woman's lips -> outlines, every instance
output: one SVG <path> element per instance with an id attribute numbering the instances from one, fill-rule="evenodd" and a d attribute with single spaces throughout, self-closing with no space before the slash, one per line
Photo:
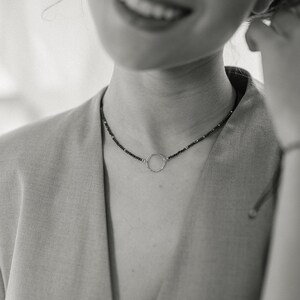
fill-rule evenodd
<path id="1" fill-rule="evenodd" d="M 174 4 L 163 2 L 154 1 L 132 0 L 113 0 L 115 5 L 116 9 L 119 13 L 125 20 L 134 26 L 143 29 L 147 31 L 158 31 L 170 28 L 171 27 L 192 13 L 191 9 Z"/>

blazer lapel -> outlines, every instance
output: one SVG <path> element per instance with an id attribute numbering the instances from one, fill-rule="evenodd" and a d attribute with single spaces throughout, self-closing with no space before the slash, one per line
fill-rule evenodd
<path id="1" fill-rule="evenodd" d="M 175 299 L 204 300 L 230 300 L 234 299 L 245 300 L 259 299 L 260 291 L 264 273 L 274 207 L 274 199 L 267 200 L 256 219 L 250 219 L 247 214 L 260 197 L 273 175 L 278 163 L 278 153 L 279 145 L 272 130 L 272 126 L 265 109 L 262 97 L 255 86 L 251 78 L 249 78 L 245 94 L 234 112 L 223 128 L 212 149 L 202 172 L 199 176 L 199 184 L 195 189 L 194 197 L 190 201 L 190 207 L 187 213 L 181 239 L 171 269 L 162 285 L 157 300 Z"/>
<path id="2" fill-rule="evenodd" d="M 18 173 L 21 190 L 20 199 L 21 203 L 15 245 L 6 297 L 7 300 L 35 299 L 51 300 L 66 299 L 80 300 L 85 299 L 94 300 L 103 299 L 108 300 L 112 299 L 112 289 L 110 276 L 109 255 L 103 175 L 103 163 L 99 109 L 99 99 L 103 90 L 94 97 L 82 105 L 46 122 L 53 122 L 47 128 L 47 141 L 39 144 L 35 148 L 42 147 L 43 151 L 37 150 L 30 162 L 27 161 L 19 165 Z"/>

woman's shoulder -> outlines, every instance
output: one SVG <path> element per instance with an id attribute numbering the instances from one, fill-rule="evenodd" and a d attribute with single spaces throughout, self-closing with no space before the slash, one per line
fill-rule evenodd
<path id="1" fill-rule="evenodd" d="M 36 122 L 29 124 L 9 132 L 0 137 L 0 261 L 10 261 L 13 250 L 19 225 L 20 217 L 24 221 L 26 213 L 35 211 L 39 213 L 38 207 L 47 201 L 52 201 L 62 191 L 68 190 L 66 198 L 76 188 L 80 189 L 81 179 L 80 174 L 84 178 L 88 175 L 97 153 L 92 156 L 91 143 L 93 136 L 98 133 L 100 129 L 94 129 L 99 121 L 98 102 L 98 94 L 76 107 L 58 114 L 40 119 Z M 93 161 L 89 162 L 91 156 Z"/>
<path id="2" fill-rule="evenodd" d="M 256 133 L 258 134 L 263 131 L 268 135 L 270 141 L 278 144 L 276 137 L 275 130 L 270 116 L 266 105 L 265 98 L 264 83 L 252 76 L 250 72 L 242 68 L 238 67 L 227 66 L 226 69 L 230 79 L 232 83 L 242 96 L 239 103 L 237 107 L 237 113 L 234 114 L 233 117 L 237 122 L 249 124 L 244 128 L 253 133 L 253 137 L 256 137 Z"/>
<path id="3" fill-rule="evenodd" d="M 8 132 L 0 136 L 0 166 L 2 167 L 14 161 L 22 158 L 31 159 L 37 159 L 36 155 L 45 155 L 60 144 L 66 143 L 68 139 L 72 138 L 72 134 L 78 134 L 85 130 L 84 126 L 88 126 L 88 120 L 92 118 L 93 110 L 97 105 L 97 98 L 99 93 L 78 106 L 55 115 L 48 116 L 31 123 Z"/>
<path id="4" fill-rule="evenodd" d="M 1 260 L 1 247 L 5 243 L 5 239 L 13 239 L 13 234 L 1 230 L 6 228 L 15 228 L 24 199 L 29 198 L 34 194 L 35 199 L 43 198 L 53 187 L 54 191 L 58 183 L 66 184 L 65 171 L 72 180 L 76 168 L 82 171 L 84 168 L 83 164 L 78 166 L 81 162 L 81 156 L 85 162 L 87 157 L 91 157 L 91 151 L 88 146 L 94 135 L 100 129 L 93 129 L 99 120 L 97 109 L 98 107 L 98 94 L 80 105 L 71 109 L 55 115 L 46 117 L 35 122 L 16 129 L 5 134 L 0 137 L 0 262 Z M 90 168 L 89 164 L 86 168 Z"/>

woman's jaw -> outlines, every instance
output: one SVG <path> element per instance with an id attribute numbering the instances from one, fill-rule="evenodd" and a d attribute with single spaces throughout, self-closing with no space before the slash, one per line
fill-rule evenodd
<path id="1" fill-rule="evenodd" d="M 137 71 L 160 69 L 167 69 L 187 64 L 209 56 L 221 50 L 242 23 L 249 15 L 257 0 L 136 0 L 108 0 L 104 1 L 94 0 L 89 0 L 91 10 L 99 37 L 105 49 L 117 65 Z"/>

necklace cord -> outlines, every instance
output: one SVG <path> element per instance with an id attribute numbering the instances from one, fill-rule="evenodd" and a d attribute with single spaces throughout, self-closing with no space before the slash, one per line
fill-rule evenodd
<path id="1" fill-rule="evenodd" d="M 235 105 L 233 109 L 227 114 L 225 118 L 212 129 L 204 135 L 195 140 L 191 143 L 174 154 L 173 154 L 169 156 L 165 157 L 165 160 L 169 160 L 177 156 L 187 150 L 191 147 L 195 145 L 209 136 L 222 126 L 225 124 L 232 114 L 237 106 L 239 101 L 239 93 L 236 89 L 236 94 Z M 120 143 L 115 136 L 110 127 L 105 117 L 103 110 L 103 100 L 107 87 L 100 100 L 100 109 L 101 119 L 103 122 L 105 127 L 112 139 L 116 144 L 118 147 L 122 149 L 125 153 L 142 162 L 147 164 L 147 168 L 148 167 L 149 157 L 150 159 L 151 155 L 146 159 L 140 157 L 134 154 L 127 149 L 123 146 Z M 155 154 L 155 155 L 159 155 L 164 156 L 160 154 Z"/>

